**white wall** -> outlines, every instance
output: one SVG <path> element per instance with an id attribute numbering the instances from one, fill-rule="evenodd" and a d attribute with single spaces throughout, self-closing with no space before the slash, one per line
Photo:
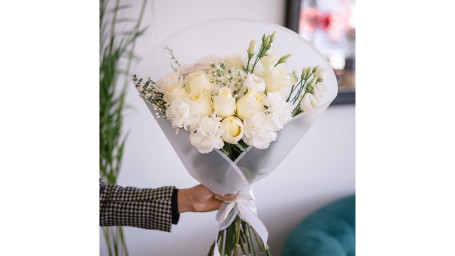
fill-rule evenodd
<path id="1" fill-rule="evenodd" d="M 308 133 L 273 173 L 255 185 L 254 190 L 259 215 L 269 230 L 269 243 L 273 255 L 280 255 L 285 238 L 303 218 L 321 206 L 334 200 L 355 193 L 355 166 L 354 162 L 355 144 L 355 110 L 353 105 L 330 107 L 314 125 Z M 122 169 L 118 182 L 122 186 L 155 187 L 171 185 L 181 188 L 190 187 L 198 183 L 188 174 L 152 117 L 145 105 L 131 86 L 127 98 L 127 103 L 135 109 L 128 112 L 125 119 L 126 130 L 130 132 L 126 146 Z M 217 17 L 242 17 L 271 22 L 284 25 L 285 0 L 206 0 L 180 1 L 152 0 L 147 6 L 144 24 L 151 27 L 136 45 L 136 50 L 139 55 L 143 55 L 155 44 L 174 32 L 194 23 Z M 130 255 L 206 255 L 217 231 L 217 224 L 213 213 L 186 213 L 181 215 L 179 223 L 169 233 L 126 227 L 125 232 Z M 102 232 L 100 232 L 100 255 L 107 255 Z M 138 6 L 128 14 L 132 16 L 137 15 Z M 141 1 L 130 1 L 137 4 Z"/>

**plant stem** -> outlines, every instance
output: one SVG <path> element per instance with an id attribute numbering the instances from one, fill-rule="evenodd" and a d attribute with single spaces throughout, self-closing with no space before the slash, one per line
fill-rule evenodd
<path id="1" fill-rule="evenodd" d="M 248 231 L 246 225 L 246 223 L 242 221 L 243 230 L 246 237 L 245 238 L 247 242 L 248 250 L 250 256 L 252 254 L 252 250 L 251 249 L 249 236 Z"/>
<path id="2" fill-rule="evenodd" d="M 224 235 L 226 231 L 227 230 L 223 230 L 221 234 L 221 238 L 219 250 L 220 254 L 224 253 L 223 252 L 224 239 Z"/>
<path id="3" fill-rule="evenodd" d="M 235 247 L 234 256 L 237 256 L 239 240 L 240 238 L 240 218 L 238 215 L 235 220 L 235 232 L 236 230 L 235 235 L 236 235 L 235 238 Z"/>
<path id="4" fill-rule="evenodd" d="M 104 234 L 106 245 L 108 249 L 108 252 L 110 256 L 112 255 L 112 250 L 110 244 L 110 228 L 108 227 L 103 227 L 102 229 Z"/>
<path id="5" fill-rule="evenodd" d="M 250 238 L 251 243 L 253 252 L 254 254 L 254 256 L 257 256 L 253 241 L 251 230 L 250 226 L 247 224 L 246 224 Z"/>

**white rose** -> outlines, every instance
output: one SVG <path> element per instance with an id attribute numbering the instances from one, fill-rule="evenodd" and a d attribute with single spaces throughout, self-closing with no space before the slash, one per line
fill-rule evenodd
<path id="1" fill-rule="evenodd" d="M 173 87 L 165 93 L 164 94 L 163 98 L 166 102 L 171 103 L 176 99 L 189 97 L 188 96 L 188 93 L 184 87 Z"/>
<path id="2" fill-rule="evenodd" d="M 244 131 L 243 140 L 249 145 L 251 145 L 259 149 L 263 149 L 268 148 L 270 143 L 276 140 L 277 134 L 273 129 L 273 125 L 271 121 L 268 116 L 263 112 L 258 112 L 250 117 L 244 120 Z"/>
<path id="3" fill-rule="evenodd" d="M 281 68 L 275 67 L 270 67 L 265 70 L 264 75 L 265 80 L 266 84 L 266 90 L 269 92 L 273 92 L 278 91 L 286 87 L 290 86 L 296 82 L 295 78 L 292 74 Z"/>
<path id="4" fill-rule="evenodd" d="M 249 90 L 249 92 L 237 101 L 237 115 L 240 119 L 244 120 L 246 118 L 251 116 L 257 112 L 263 111 L 264 109 L 264 104 L 266 99 L 266 95 L 262 92 L 255 91 L 253 90 Z"/>
<path id="5" fill-rule="evenodd" d="M 243 67 L 243 62 L 241 56 L 237 54 L 233 54 L 235 55 L 230 55 L 224 58 L 224 62 L 226 65 L 228 70 L 231 67 L 233 67 L 237 69 L 242 69 Z"/>
<path id="6" fill-rule="evenodd" d="M 292 118 L 292 112 L 294 107 L 291 103 L 287 102 L 283 96 L 278 92 L 272 92 L 267 94 L 267 97 L 265 105 L 268 107 L 265 112 L 269 117 L 274 125 L 273 131 L 277 131 L 284 128 L 284 127 Z"/>
<path id="7" fill-rule="evenodd" d="M 300 109 L 305 112 L 306 111 L 308 111 L 318 106 L 318 100 L 314 97 L 315 96 L 309 93 L 306 93 L 303 98 L 301 102 L 300 103 Z"/>
<path id="8" fill-rule="evenodd" d="M 185 79 L 185 83 L 188 87 L 190 92 L 198 92 L 204 90 L 208 91 L 209 93 L 213 90 L 212 89 L 210 82 L 205 72 L 203 71 L 199 71 L 189 74 Z"/>
<path id="9" fill-rule="evenodd" d="M 221 137 L 223 133 L 223 129 L 221 127 L 221 121 L 220 123 L 221 118 L 217 117 L 214 115 L 210 117 L 207 116 L 202 119 L 199 124 L 195 133 L 191 133 L 189 137 L 191 144 L 197 148 L 200 153 L 207 153 L 211 152 L 214 148 L 219 149 L 223 147 L 224 145 L 223 139 Z"/>
<path id="10" fill-rule="evenodd" d="M 222 122 L 222 127 L 224 131 L 222 138 L 225 142 L 232 144 L 237 144 L 240 139 L 242 138 L 243 134 L 244 127 L 242 122 L 239 118 L 232 116 L 230 116 L 225 118 Z"/>
<path id="11" fill-rule="evenodd" d="M 250 89 L 262 92 L 265 90 L 266 84 L 264 79 L 254 74 L 249 74 L 244 81 L 244 86 Z"/>
<path id="12" fill-rule="evenodd" d="M 212 114 L 213 110 L 212 106 L 212 102 L 210 98 L 210 94 L 205 90 L 194 92 L 193 92 L 189 94 L 189 99 L 191 103 L 192 112 L 195 113 L 199 113 L 199 115 L 206 116 Z"/>
<path id="13" fill-rule="evenodd" d="M 156 90 L 161 93 L 165 94 L 170 91 L 172 91 L 174 87 L 175 88 L 181 87 L 183 86 L 183 82 L 180 78 L 180 73 L 178 72 L 172 72 L 162 77 L 157 81 L 156 86 Z"/>
<path id="14" fill-rule="evenodd" d="M 327 91 L 327 88 L 325 84 L 318 83 L 313 89 L 313 94 L 315 98 L 319 101 L 323 96 L 324 92 Z"/>
<path id="15" fill-rule="evenodd" d="M 234 115 L 236 107 L 236 103 L 235 99 L 232 95 L 232 92 L 230 88 L 226 87 L 222 87 L 219 91 L 218 95 L 213 97 L 214 110 L 217 116 L 224 117 Z"/>

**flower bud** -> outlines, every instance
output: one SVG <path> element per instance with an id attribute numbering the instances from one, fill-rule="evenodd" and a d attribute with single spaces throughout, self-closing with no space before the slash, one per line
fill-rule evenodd
<path id="1" fill-rule="evenodd" d="M 270 39 L 270 43 L 272 43 L 275 37 L 276 31 L 275 31 L 271 34 Z"/>
<path id="2" fill-rule="evenodd" d="M 276 66 L 282 63 L 285 63 L 287 60 L 288 59 L 291 57 L 291 54 L 287 54 L 289 55 L 286 55 L 280 58 L 276 64 L 274 65 Z"/>
<path id="3" fill-rule="evenodd" d="M 248 51 L 247 49 L 248 57 L 251 58 L 255 53 L 255 48 L 256 40 L 251 40 L 249 46 Z"/>
<path id="4" fill-rule="evenodd" d="M 244 129 L 243 123 L 239 118 L 232 116 L 230 116 L 225 118 L 222 122 L 221 126 L 224 131 L 222 135 L 222 139 L 226 142 L 232 144 L 237 144 L 239 140 L 243 137 Z"/>

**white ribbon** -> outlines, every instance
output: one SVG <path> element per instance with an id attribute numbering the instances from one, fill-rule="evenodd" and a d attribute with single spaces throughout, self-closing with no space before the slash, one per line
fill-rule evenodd
<path id="1" fill-rule="evenodd" d="M 250 188 L 239 193 L 237 197 L 233 201 L 227 202 L 228 201 L 223 202 L 217 213 L 216 218 L 220 223 L 219 231 L 226 229 L 227 227 L 231 225 L 237 215 L 251 226 L 256 232 L 260 237 L 266 247 L 268 237 L 268 233 L 266 227 L 257 215 L 257 210 L 254 201 L 255 199 L 251 188 Z M 217 244 L 217 236 L 215 239 L 214 256 L 220 256 Z"/>

